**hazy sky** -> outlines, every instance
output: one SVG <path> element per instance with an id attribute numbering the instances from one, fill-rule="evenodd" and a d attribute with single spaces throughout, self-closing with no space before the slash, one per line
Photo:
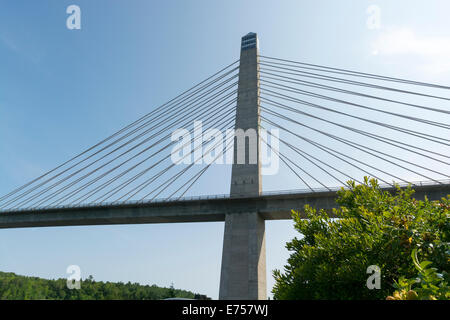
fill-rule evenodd
<path id="1" fill-rule="evenodd" d="M 81 1 L 50 1 L 0 0 L 0 195 L 5 194 L 66 160 L 160 105 L 238 58 L 241 37 L 249 32 L 258 32 L 261 54 L 270 56 L 444 84 L 450 84 L 450 1 L 413 1 L 344 0 L 338 1 L 240 1 L 236 0 L 218 1 Z M 214 298 L 218 297 L 223 230 L 223 223 L 175 224 L 17 229 L 0 231 L 0 270 L 49 278 L 66 277 L 66 267 L 75 264 L 81 267 L 83 277 L 93 275 L 96 280 L 132 282 L 168 286 L 173 282 L 175 287 L 204 293 Z M 273 286 L 271 270 L 282 267 L 289 255 L 283 244 L 296 236 L 290 221 L 266 222 L 268 292 Z M 204 179 L 191 194 L 221 194 L 229 192 L 229 167 Z M 295 178 L 282 174 L 265 179 L 263 190 L 303 188 Z M 66 7 L 76 3 L 81 9 L 81 30 L 68 30 L 66 26 Z M 380 27 L 373 29 L 367 24 L 373 4 L 380 10 Z"/>

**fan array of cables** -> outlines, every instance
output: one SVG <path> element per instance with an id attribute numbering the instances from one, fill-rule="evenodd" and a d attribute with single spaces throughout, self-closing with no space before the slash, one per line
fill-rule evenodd
<path id="1" fill-rule="evenodd" d="M 261 135 L 261 142 L 280 162 L 280 173 L 266 179 L 274 190 L 301 189 L 311 193 L 320 190 L 333 190 L 351 180 L 362 183 L 361 176 L 375 177 L 388 187 L 395 183 L 415 185 L 417 180 L 429 184 L 450 184 L 450 87 L 263 56 L 259 56 L 260 91 L 260 129 L 269 131 L 265 139 Z M 0 211 L 40 210 L 45 208 L 91 206 L 155 201 L 159 199 L 176 200 L 182 198 L 212 165 L 195 166 L 199 157 L 220 146 L 225 152 L 233 148 L 232 141 L 227 142 L 212 140 L 196 142 L 195 121 L 202 120 L 202 130 L 217 129 L 222 132 L 235 127 L 239 66 L 238 60 L 156 109 L 52 170 L 0 198 Z M 190 128 L 191 140 L 176 148 L 178 141 L 172 141 L 171 135 L 178 128 Z M 171 159 L 171 153 L 181 151 L 187 143 L 195 148 L 176 162 Z M 280 147 L 275 148 L 272 128 L 280 130 L 278 141 Z M 193 156 L 189 163 L 183 163 L 184 158 Z"/>
<path id="2" fill-rule="evenodd" d="M 211 165 L 195 166 L 195 147 L 189 155 L 181 152 L 186 144 L 193 144 L 198 137 L 194 136 L 194 121 L 202 121 L 202 130 L 213 128 L 223 131 L 234 128 L 238 81 L 239 61 L 235 61 L 208 78 L 161 106 L 50 171 L 5 195 L 0 198 L 0 211 L 33 210 L 54 207 L 70 207 L 125 203 L 131 201 L 151 201 L 161 198 L 174 200 L 183 197 L 208 169 Z M 178 128 L 190 128 L 191 140 L 178 147 L 179 141 L 172 141 L 171 135 Z M 203 141 L 196 147 L 209 150 L 218 146 L 210 141 Z M 179 152 L 183 157 L 175 164 L 171 159 L 171 152 Z M 190 164 L 181 164 L 185 157 L 193 157 Z"/>
<path id="3" fill-rule="evenodd" d="M 260 78 L 261 129 L 280 128 L 280 150 L 272 149 L 279 157 L 280 163 L 308 191 L 331 190 L 330 186 L 343 186 L 349 180 L 361 181 L 363 176 L 373 177 L 390 187 L 393 183 L 406 184 L 421 181 L 434 184 L 448 184 L 450 176 L 450 87 L 335 68 L 264 56 L 259 56 Z M 262 139 L 262 143 L 270 147 L 269 142 Z"/>

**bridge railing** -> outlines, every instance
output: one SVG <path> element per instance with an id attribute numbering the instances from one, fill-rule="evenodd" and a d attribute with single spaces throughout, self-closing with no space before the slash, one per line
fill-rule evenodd
<path id="1" fill-rule="evenodd" d="M 312 193 L 310 189 L 290 189 L 288 190 L 268 191 L 262 192 L 261 196 L 273 195 L 286 194 L 291 194 Z M 414 181 L 410 183 L 395 183 L 403 188 L 411 184 L 413 186 L 425 186 L 438 185 L 435 181 L 428 180 L 430 181 Z M 346 186 L 338 186 L 340 187 L 318 188 L 311 188 L 315 192 L 339 191 L 341 188 L 350 189 Z M 450 184 L 450 178 L 445 180 L 436 180 L 441 184 L 446 185 Z M 393 186 L 389 184 L 378 184 L 383 189 L 389 189 Z"/>
<path id="2" fill-rule="evenodd" d="M 85 203 L 74 205 L 47 206 L 41 207 L 31 208 L 11 209 L 0 211 L 0 213 L 17 212 L 27 212 L 51 210 L 78 208 L 86 208 L 111 207 L 121 205 L 131 205 L 155 203 L 192 201 L 237 198 L 244 198 L 249 196 L 243 195 L 233 195 L 231 198 L 230 194 L 216 194 L 214 195 L 210 195 L 190 196 L 172 199 L 163 198 L 159 198 L 151 200 L 135 200 L 120 202 L 103 202 L 92 204 L 94 203 Z M 336 192 L 342 188 L 347 189 L 349 188 L 341 186 L 342 187 L 319 188 L 307 189 L 292 189 L 288 190 L 266 191 L 262 192 L 259 196 L 261 197 L 266 196 L 271 196 L 291 194 L 298 194 L 332 192 Z M 433 181 L 415 181 L 410 183 L 396 183 L 401 187 L 406 187 L 411 184 L 413 186 L 426 186 L 439 185 Z M 445 180 L 438 180 L 439 184 L 446 185 L 450 185 L 450 179 Z M 391 189 L 393 185 L 385 184 L 380 184 L 380 187 L 384 189 Z"/>

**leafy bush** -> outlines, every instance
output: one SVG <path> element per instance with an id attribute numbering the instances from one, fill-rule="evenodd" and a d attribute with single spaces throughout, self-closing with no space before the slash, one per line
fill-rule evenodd
<path id="1" fill-rule="evenodd" d="M 393 285 L 397 289 L 392 296 L 388 296 L 387 300 L 450 300 L 450 287 L 444 276 L 448 272 L 438 273 L 438 269 L 429 267 L 432 263 L 428 261 L 419 262 L 417 256 L 417 249 L 414 249 L 411 255 L 415 266 L 418 272 L 417 278 L 411 279 L 406 279 L 402 277 Z"/>
<path id="2" fill-rule="evenodd" d="M 449 216 L 450 196 L 439 201 L 417 200 L 412 197 L 414 192 L 411 187 L 402 189 L 397 186 L 393 194 L 381 189 L 376 180 L 365 177 L 363 185 L 357 185 L 352 181 L 348 182 L 348 189 L 341 188 L 336 201 L 341 206 L 333 211 L 334 218 L 330 218 L 326 212 L 305 206 L 305 214 L 293 211 L 293 217 L 296 229 L 303 235 L 302 239 L 295 238 L 285 246 L 291 253 L 283 273 L 279 270 L 274 270 L 275 285 L 272 291 L 275 299 L 384 299 L 391 293 L 395 281 L 401 277 L 408 279 L 414 277 L 417 271 L 413 262 L 410 258 L 413 249 L 417 249 L 422 260 L 430 261 L 439 270 L 449 270 L 450 263 L 449 254 L 450 228 Z M 367 278 L 371 275 L 366 273 L 370 265 L 377 265 L 381 270 L 381 289 L 371 289 L 366 286 Z M 448 284 L 448 273 L 445 280 Z"/>

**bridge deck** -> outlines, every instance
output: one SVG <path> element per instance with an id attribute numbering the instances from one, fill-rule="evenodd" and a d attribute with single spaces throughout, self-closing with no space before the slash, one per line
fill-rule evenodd
<path id="1" fill-rule="evenodd" d="M 86 207 L 64 208 L 58 208 L 0 213 L 0 228 L 13 228 L 36 227 L 93 225 L 124 224 L 164 223 L 187 222 L 201 222 L 224 221 L 226 213 L 258 212 L 266 220 L 290 219 L 292 209 L 301 211 L 306 204 L 329 211 L 336 206 L 335 199 L 336 191 L 322 191 L 323 192 L 277 194 L 254 197 L 241 197 L 208 199 L 186 200 L 166 202 L 138 203 Z M 430 200 L 436 200 L 450 194 L 450 184 L 443 185 L 432 185 L 416 187 L 415 199 L 423 199 L 426 194 Z"/>

